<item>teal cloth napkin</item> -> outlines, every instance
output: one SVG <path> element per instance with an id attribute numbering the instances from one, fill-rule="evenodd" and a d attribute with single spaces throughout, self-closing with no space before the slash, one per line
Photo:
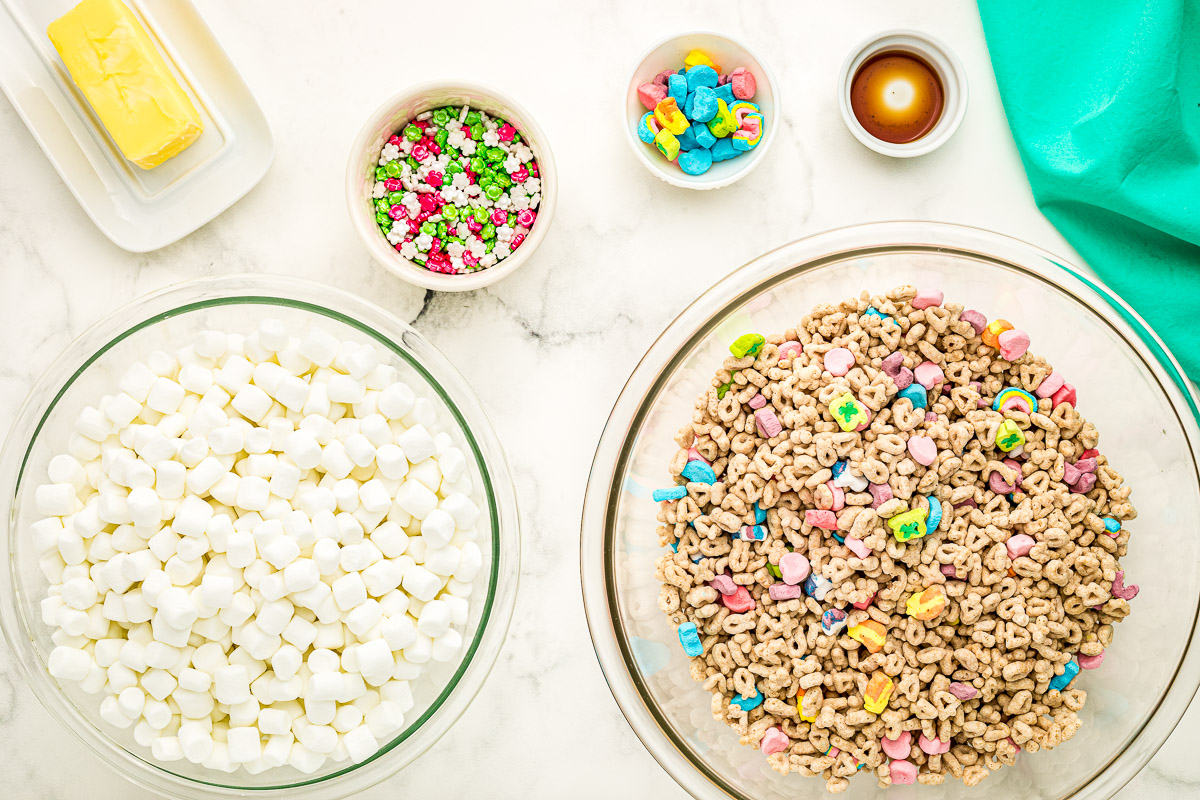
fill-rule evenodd
<path id="1" fill-rule="evenodd" d="M 1167 344 L 1192 379 L 1200 381 L 1200 150 L 1200 0 L 979 0 L 979 9 L 1004 108 L 1038 207 L 1103 280 L 1142 315 Z"/>

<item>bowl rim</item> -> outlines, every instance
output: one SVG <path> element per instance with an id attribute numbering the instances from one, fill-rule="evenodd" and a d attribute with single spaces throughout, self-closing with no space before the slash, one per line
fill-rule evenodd
<path id="1" fill-rule="evenodd" d="M 1090 291 L 1129 327 L 1138 340 L 1131 343 L 1179 414 L 1187 409 L 1193 418 L 1178 417 L 1190 442 L 1193 464 L 1200 481 L 1200 399 L 1167 346 L 1129 305 L 1096 279 L 1087 276 L 1068 261 L 1023 240 L 979 228 L 955 224 L 905 220 L 847 226 L 818 233 L 775 248 L 734 270 L 700 295 L 672 320 L 646 351 L 623 386 L 604 427 L 588 477 L 581 520 L 580 569 L 584 609 L 595 654 L 609 689 L 631 729 L 654 759 L 685 791 L 697 798 L 745 798 L 709 767 L 691 759 L 632 667 L 637 661 L 627 637 L 619 634 L 620 608 L 612 585 L 616 551 L 611 535 L 621 487 L 615 479 L 624 474 L 629 455 L 628 439 L 648 413 L 649 400 L 678 354 L 690 350 L 706 332 L 705 325 L 772 285 L 852 253 L 884 253 L 901 246 L 916 252 L 959 253 L 1017 268 L 1072 296 L 1099 314 L 1098 306 L 1079 292 Z M 1133 778 L 1157 752 L 1180 721 L 1200 685 L 1200 647 L 1194 647 L 1200 610 L 1196 611 L 1185 648 L 1168 687 L 1126 748 L 1072 790 L 1069 797 L 1110 797 Z M 788 250 L 799 250 L 790 267 L 772 266 L 771 261 Z M 1040 258 L 1041 272 L 1030 265 Z"/>
<path id="2" fill-rule="evenodd" d="M 751 172 L 764 160 L 774 141 L 779 135 L 778 131 L 783 109 L 782 94 L 778 81 L 768 63 L 758 52 L 741 41 L 725 33 L 709 29 L 697 29 L 667 36 L 654 42 L 643 51 L 637 59 L 621 94 L 621 109 L 620 118 L 623 122 L 624 137 L 638 161 L 650 174 L 668 184 L 681 188 L 704 191 L 725 187 L 739 181 Z M 639 139 L 636 133 L 638 119 L 630 119 L 628 109 L 628 91 L 640 84 L 640 68 L 655 50 L 673 41 L 699 35 L 710 36 L 723 39 L 748 53 L 761 66 L 762 78 L 771 91 L 774 108 L 770 125 L 770 136 L 765 136 L 743 166 L 725 178 L 705 180 L 703 175 L 692 176 L 680 171 L 676 174 L 660 172 L 652 166 L 651 155 L 646 144 Z"/>
<path id="3" fill-rule="evenodd" d="M 0 453 L 0 480 L 12 489 L 0 495 L 0 510 L 8 529 L 0 539 L 0 560 L 9 564 L 0 574 L 0 627 L 22 673 L 44 709 L 78 741 L 114 771 L 143 788 L 163 795 L 193 798 L 255 796 L 324 799 L 362 791 L 394 774 L 425 752 L 452 727 L 482 687 L 505 640 L 516 598 L 520 555 L 519 512 L 507 459 L 476 395 L 450 362 L 412 327 L 384 309 L 346 291 L 311 280 L 265 274 L 245 274 L 203 278 L 174 284 L 136 299 L 89 326 L 65 348 L 42 373 L 22 403 Z M 22 606 L 37 607 L 32 598 L 22 598 L 11 541 L 16 534 L 17 497 L 26 488 L 24 471 L 44 423 L 74 382 L 102 355 L 131 335 L 174 317 L 213 307 L 232 305 L 273 305 L 297 310 L 348 326 L 392 352 L 426 381 L 459 427 L 478 468 L 489 507 L 492 555 L 488 569 L 488 590 L 475 635 L 464 648 L 452 676 L 426 709 L 371 757 L 316 777 L 305 776 L 287 784 L 239 786 L 182 775 L 122 746 L 88 717 L 60 690 L 36 652 Z M 372 317 L 398 332 L 397 340 L 358 316 Z M 386 757 L 408 741 L 415 746 L 389 764 Z"/>
<path id="4" fill-rule="evenodd" d="M 939 38 L 923 31 L 905 28 L 881 31 L 862 40 L 849 51 L 838 72 L 837 84 L 838 104 L 843 121 L 847 128 L 861 144 L 880 154 L 897 158 L 909 158 L 925 155 L 941 147 L 955 135 L 965 118 L 969 96 L 969 87 L 965 67 L 955 51 Z M 949 75 L 942 77 L 953 80 L 953 90 L 960 96 L 955 112 L 944 125 L 940 119 L 929 134 L 912 142 L 897 144 L 878 139 L 867 132 L 852 111 L 849 99 L 855 64 L 866 58 L 880 43 L 890 39 L 910 39 L 936 54 L 949 65 Z"/>
<path id="5" fill-rule="evenodd" d="M 471 81 L 435 80 L 412 85 L 394 94 L 379 104 L 367 117 L 354 139 L 349 151 L 344 185 L 351 224 L 374 260 L 394 275 L 409 283 L 426 289 L 449 292 L 471 291 L 489 286 L 516 271 L 530 258 L 545 238 L 553 220 L 558 198 L 558 184 L 555 160 L 546 134 L 526 107 L 510 96 L 489 86 Z M 467 274 L 444 274 L 431 271 L 408 260 L 387 244 L 371 216 L 366 215 L 361 196 L 361 158 L 381 121 L 391 116 L 394 110 L 425 94 L 452 92 L 475 93 L 508 108 L 521 117 L 520 133 L 529 142 L 538 162 L 542 198 L 537 212 L 538 216 L 526 239 L 514 253 L 493 267 Z"/>

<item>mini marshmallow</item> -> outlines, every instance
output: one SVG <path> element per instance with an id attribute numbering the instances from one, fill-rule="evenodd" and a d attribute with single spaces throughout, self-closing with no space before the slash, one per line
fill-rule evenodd
<path id="1" fill-rule="evenodd" d="M 331 402 L 347 404 L 359 403 L 365 398 L 366 388 L 360 381 L 349 375 L 338 374 L 331 377 L 327 385 L 327 392 L 328 398 Z"/>
<path id="2" fill-rule="evenodd" d="M 344 366 L 351 376 L 358 380 L 366 379 L 379 365 L 379 354 L 372 344 L 367 343 L 360 346 L 345 356 L 344 361 Z"/>
<path id="3" fill-rule="evenodd" d="M 402 729 L 405 721 L 404 714 L 398 705 L 385 699 L 365 713 L 365 721 L 373 736 L 378 740 L 384 740 Z"/>
<path id="4" fill-rule="evenodd" d="M 184 588 L 177 586 L 171 586 L 159 594 L 157 601 L 158 616 L 168 625 L 177 630 L 186 630 L 198 617 L 198 610 L 192 600 L 189 592 Z"/>
<path id="5" fill-rule="evenodd" d="M 381 414 L 392 420 L 398 420 L 410 413 L 415 405 L 415 396 L 411 388 L 405 384 L 397 382 L 382 390 L 379 399 L 378 407 Z"/>
<path id="6" fill-rule="evenodd" d="M 252 454 L 262 454 L 267 452 L 271 448 L 272 437 L 270 431 L 264 428 L 255 427 L 246 431 L 244 447 L 246 452 Z"/>
<path id="7" fill-rule="evenodd" d="M 392 500 L 391 493 L 383 482 L 377 479 L 373 479 L 363 484 L 359 490 L 359 501 L 365 510 L 372 512 L 383 511 L 390 507 Z"/>
<path id="8" fill-rule="evenodd" d="M 67 482 L 60 484 L 48 484 L 37 487 L 35 491 L 35 506 L 38 514 L 49 517 L 53 516 L 64 517 L 73 514 L 77 509 L 78 502 L 75 487 Z"/>
<path id="9" fill-rule="evenodd" d="M 123 714 L 131 719 L 135 719 L 141 716 L 146 700 L 146 696 L 144 692 L 136 687 L 128 687 L 120 692 L 117 698 L 118 706 Z"/>
<path id="10" fill-rule="evenodd" d="M 409 462 L 403 450 L 395 444 L 385 444 L 377 449 L 375 455 L 376 466 L 381 474 L 386 478 L 392 480 L 398 480 L 406 476 L 409 470 Z"/>
<path id="11" fill-rule="evenodd" d="M 201 396 L 211 389 L 214 381 L 212 370 L 198 365 L 188 365 L 181 368 L 179 375 L 179 384 L 187 391 Z"/>
<path id="12" fill-rule="evenodd" d="M 115 430 L 122 430 L 136 419 L 142 410 L 142 403 L 123 391 L 114 396 L 104 409 L 105 416 L 110 420 Z"/>
<path id="13" fill-rule="evenodd" d="M 432 649 L 433 641 L 428 637 L 418 632 L 414 643 L 410 645 L 403 650 L 403 655 L 406 661 L 412 664 L 424 664 L 429 662 L 432 657 Z"/>
<path id="14" fill-rule="evenodd" d="M 383 559 L 361 570 L 361 576 L 368 593 L 374 597 L 380 597 L 394 590 L 399 586 L 405 571 L 398 561 L 390 559 Z"/>
<path id="15" fill-rule="evenodd" d="M 208 673 L 198 669 L 188 667 L 181 670 L 178 680 L 179 685 L 182 689 L 193 692 L 206 692 L 212 684 L 212 676 Z"/>
<path id="16" fill-rule="evenodd" d="M 113 424 L 101 410 L 88 406 L 82 410 L 75 424 L 76 432 L 96 442 L 103 442 L 113 430 Z"/>
<path id="17" fill-rule="evenodd" d="M 357 636 L 363 637 L 382 620 L 382 612 L 376 600 L 369 598 L 354 608 L 346 615 L 344 623 L 349 630 Z"/>
<path id="18" fill-rule="evenodd" d="M 405 552 L 409 543 L 409 538 L 402 527 L 394 522 L 384 522 L 371 533 L 371 540 L 386 558 L 396 558 Z"/>
<path id="19" fill-rule="evenodd" d="M 66 581 L 62 586 L 60 596 L 65 603 L 72 608 L 80 610 L 87 610 L 97 602 L 99 595 L 96 587 L 93 581 L 85 577 L 79 577 Z"/>
<path id="20" fill-rule="evenodd" d="M 421 535 L 428 547 L 439 548 L 449 544 L 455 532 L 455 520 L 443 509 L 434 509 L 427 514 L 421 523 Z"/>
<path id="21" fill-rule="evenodd" d="M 371 543 L 366 541 L 354 544 L 344 545 L 341 549 L 339 562 L 342 569 L 347 572 L 360 572 L 382 557 L 377 548 Z"/>
<path id="22" fill-rule="evenodd" d="M 361 432 L 373 447 L 377 448 L 389 443 L 392 439 L 391 431 L 386 418 L 380 414 L 374 413 L 367 416 L 361 420 Z"/>
<path id="23" fill-rule="evenodd" d="M 275 399 L 287 409 L 297 413 L 303 409 L 309 398 L 311 388 L 308 382 L 294 375 L 285 375 L 278 382 L 275 392 Z"/>
<path id="24" fill-rule="evenodd" d="M 378 750 L 380 744 L 367 725 L 363 724 L 345 734 L 344 741 L 350 759 L 356 763 L 361 763 L 366 760 Z"/>
<path id="25" fill-rule="evenodd" d="M 319 582 L 321 573 L 319 567 L 313 559 L 307 558 L 296 558 L 284 566 L 284 579 L 286 588 L 289 593 L 301 592 L 311 588 Z"/>
<path id="26" fill-rule="evenodd" d="M 186 489 L 193 495 L 203 497 L 229 470 L 217 457 L 209 456 L 199 461 L 188 471 L 185 481 Z"/>
<path id="27" fill-rule="evenodd" d="M 294 540 L 284 536 L 280 536 L 262 549 L 262 558 L 276 568 L 282 570 L 298 558 L 301 550 Z"/>
<path id="28" fill-rule="evenodd" d="M 421 483 L 432 491 L 437 492 L 442 482 L 442 476 L 435 457 L 430 457 L 413 466 L 406 477 L 410 480 L 414 480 Z"/>
<path id="29" fill-rule="evenodd" d="M 415 519 L 422 520 L 437 506 L 438 496 L 418 481 L 406 480 L 395 493 L 394 502 Z"/>
<path id="30" fill-rule="evenodd" d="M 258 610 L 255 622 L 262 631 L 270 635 L 280 635 L 292 618 L 294 613 L 294 607 L 287 599 L 280 599 L 264 603 Z"/>
<path id="31" fill-rule="evenodd" d="M 388 642 L 383 639 L 373 639 L 360 645 L 356 651 L 359 671 L 367 683 L 373 686 L 378 686 L 389 681 L 395 670 L 395 661 L 392 650 Z"/>
<path id="32" fill-rule="evenodd" d="M 354 463 L 349 457 L 342 442 L 336 438 L 323 448 L 322 456 L 319 465 L 327 474 L 338 480 L 346 478 L 355 467 Z"/>
<path id="33" fill-rule="evenodd" d="M 48 662 L 48 670 L 52 676 L 59 680 L 64 681 L 78 682 L 87 677 L 90 668 L 94 663 L 92 657 L 84 650 L 70 647 L 60 646 L 52 649 Z"/>
<path id="34" fill-rule="evenodd" d="M 182 724 L 179 729 L 178 740 L 183 757 L 193 763 L 201 763 L 212 754 L 214 746 L 214 740 L 207 726 L 197 721 L 190 721 Z"/>
<path id="35" fill-rule="evenodd" d="M 450 629 L 451 621 L 451 614 L 449 606 L 444 602 L 435 599 L 426 603 L 421 610 L 418 619 L 417 627 L 420 632 L 434 639 L 444 635 Z"/>
<path id="36" fill-rule="evenodd" d="M 337 505 L 338 510 L 344 512 L 352 512 L 358 508 L 361 485 L 357 481 L 350 478 L 346 478 L 336 482 L 333 487 L 333 492 Z"/>
<path id="37" fill-rule="evenodd" d="M 281 635 L 283 639 L 302 652 L 315 643 L 318 633 L 317 626 L 303 617 L 297 615 L 292 618 L 284 629 Z"/>
<path id="38" fill-rule="evenodd" d="M 340 558 L 340 549 L 335 539 L 325 538 L 318 540 L 314 546 L 313 553 L 313 559 L 321 575 L 329 575 L 339 568 Z"/>
<path id="39" fill-rule="evenodd" d="M 444 592 L 438 599 L 446 604 L 447 608 L 450 610 L 451 624 L 457 626 L 462 626 L 467 623 L 469 615 L 469 602 L 464 598 L 458 597 Z"/>
<path id="40" fill-rule="evenodd" d="M 460 558 L 460 550 L 455 547 L 448 546 L 440 548 L 427 547 L 424 557 L 423 566 L 431 572 L 437 575 L 447 577 L 454 574 L 458 566 Z"/>
<path id="41" fill-rule="evenodd" d="M 255 365 L 252 376 L 253 384 L 260 388 L 268 395 L 272 397 L 277 396 L 278 388 L 282 380 L 290 376 L 286 369 L 270 361 L 261 361 Z"/>
<path id="42" fill-rule="evenodd" d="M 337 355 L 340 349 L 340 342 L 331 335 L 319 328 L 311 328 L 299 346 L 299 354 L 319 367 L 328 367 Z"/>
<path id="43" fill-rule="evenodd" d="M 153 489 L 142 487 L 133 489 L 127 497 L 127 505 L 133 525 L 140 528 L 147 528 L 156 527 L 163 519 L 163 508 L 161 496 Z"/>
<path id="44" fill-rule="evenodd" d="M 119 388 L 140 403 L 144 403 L 147 398 L 157 376 L 144 362 L 135 362 L 126 371 L 118 382 Z"/>
<path id="45" fill-rule="evenodd" d="M 290 733 L 292 724 L 291 715 L 283 709 L 269 708 L 264 708 L 259 712 L 258 727 L 263 734 L 274 735 Z"/>
<path id="46" fill-rule="evenodd" d="M 459 565 L 454 572 L 454 577 L 459 581 L 466 583 L 473 581 L 482 564 L 482 553 L 477 544 L 473 542 L 466 542 L 461 549 Z"/>
<path id="47" fill-rule="evenodd" d="M 444 580 L 420 565 L 415 565 L 406 572 L 401 584 L 404 590 L 419 600 L 426 602 L 433 599 L 444 584 Z"/>
<path id="48" fill-rule="evenodd" d="M 220 369 L 214 371 L 214 382 L 227 392 L 234 395 L 250 382 L 253 374 L 253 364 L 240 355 L 234 355 L 227 359 Z"/>
<path id="49" fill-rule="evenodd" d="M 84 488 L 87 483 L 87 473 L 80 461 L 71 455 L 66 453 L 53 456 L 48 465 L 47 474 L 53 484 L 70 484 L 78 492 Z"/>
<path id="50" fill-rule="evenodd" d="M 461 651 L 463 643 L 462 635 L 456 629 L 450 629 L 442 636 L 434 640 L 431 648 L 430 655 L 433 661 L 445 663 L 454 660 Z"/>
<path id="51" fill-rule="evenodd" d="M 172 414 L 178 409 L 186 394 L 184 388 L 174 381 L 164 377 L 158 377 L 154 382 L 151 387 L 146 400 L 147 407 L 162 414 Z"/>
<path id="52" fill-rule="evenodd" d="M 234 763 L 247 763 L 260 758 L 262 753 L 260 729 L 251 725 L 243 727 L 230 727 L 227 736 L 227 743 L 229 750 L 229 758 Z"/>
<path id="53" fill-rule="evenodd" d="M 235 503 L 236 506 L 247 511 L 261 511 L 265 510 L 270 499 L 270 490 L 269 483 L 262 478 L 254 476 L 246 476 L 239 481 Z"/>
<path id="54" fill-rule="evenodd" d="M 432 436 L 423 425 L 418 424 L 410 428 L 397 437 L 397 445 L 402 448 L 410 463 L 416 464 L 436 454 L 436 446 Z"/>
<path id="55" fill-rule="evenodd" d="M 305 701 L 336 701 L 341 695 L 345 688 L 344 679 L 344 673 L 337 671 L 313 672 L 308 681 L 305 692 Z"/>
<path id="56" fill-rule="evenodd" d="M 219 702 L 232 705 L 243 702 L 250 698 L 249 684 L 250 680 L 245 666 L 232 664 L 217 669 L 214 674 L 213 684 L 214 688 L 213 697 Z"/>
<path id="57" fill-rule="evenodd" d="M 341 734 L 345 734 L 352 730 L 363 723 L 364 714 L 361 709 L 352 704 L 347 704 L 343 705 L 339 705 L 331 726 Z"/>
<path id="58" fill-rule="evenodd" d="M 141 678 L 141 685 L 145 692 L 156 700 L 163 701 L 177 689 L 177 681 L 168 671 L 154 669 L 145 671 Z M 109 684 L 115 691 L 120 684 L 114 679 L 113 671 L 119 664 L 109 668 Z M 119 691 L 123 691 L 128 686 L 123 686 Z"/>
<path id="59" fill-rule="evenodd" d="M 151 746 L 151 752 L 154 758 L 161 762 L 170 762 L 179 760 L 183 758 L 183 752 L 177 736 L 171 736 L 167 737 L 160 737 L 154 740 Z"/>
<path id="60" fill-rule="evenodd" d="M 277 459 L 271 472 L 269 483 L 269 491 L 273 496 L 289 500 L 294 497 L 298 489 L 303 474 L 301 469 L 296 464 L 284 459 Z"/>
<path id="61" fill-rule="evenodd" d="M 367 600 L 367 590 L 362 578 L 357 572 L 351 572 L 334 581 L 332 587 L 334 600 L 343 611 L 349 611 Z"/>
<path id="62" fill-rule="evenodd" d="M 186 488 L 186 468 L 180 463 L 173 461 L 160 461 L 155 468 L 155 481 L 154 488 L 162 500 L 174 500 L 182 497 Z"/>
<path id="63" fill-rule="evenodd" d="M 273 401 L 271 397 L 259 387 L 252 384 L 246 384 L 239 389 L 231 401 L 231 406 L 243 416 L 254 422 L 262 421 L 271 408 Z"/>
<path id="64" fill-rule="evenodd" d="M 452 516 L 458 529 L 465 530 L 472 528 L 479 517 L 480 511 L 471 499 L 464 494 L 456 494 L 451 495 L 441 502 L 440 507 Z"/>
<path id="65" fill-rule="evenodd" d="M 466 457 L 461 450 L 455 447 L 450 447 L 438 455 L 437 461 L 443 480 L 452 483 L 458 480 L 464 475 L 466 466 Z"/>
<path id="66" fill-rule="evenodd" d="M 288 435 L 285 441 L 283 452 L 299 469 L 308 470 L 317 467 L 321 462 L 323 454 L 322 446 L 311 432 L 301 429 Z"/>

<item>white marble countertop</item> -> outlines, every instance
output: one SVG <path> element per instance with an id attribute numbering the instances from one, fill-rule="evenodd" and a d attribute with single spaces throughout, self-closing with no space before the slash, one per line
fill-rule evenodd
<path id="1" fill-rule="evenodd" d="M 525 522 L 522 585 L 508 641 L 488 682 L 458 725 L 427 754 L 363 797 L 686 797 L 644 750 L 615 706 L 596 663 L 583 614 L 579 587 L 578 528 L 585 483 L 596 441 L 620 387 L 649 343 L 690 300 L 719 277 L 767 249 L 821 230 L 868 221 L 914 218 L 965 223 L 1020 237 L 1073 259 L 1074 253 L 1035 208 L 1005 123 L 974 4 L 965 0 L 857 0 L 853 3 L 614 0 L 586 4 L 553 0 L 507 4 L 462 0 L 449 4 L 204 0 L 203 13 L 262 103 L 278 141 L 275 163 L 260 185 L 218 219 L 173 246 L 142 256 L 119 251 L 84 216 L 6 100 L 0 95 L 0 337 L 0 425 L 6 426 L 34 379 L 73 337 L 110 310 L 146 292 L 189 278 L 243 271 L 297 274 L 334 283 L 367 296 L 415 325 L 460 368 L 487 405 L 514 468 Z M 562 180 L 558 214 L 543 247 L 521 272 L 486 291 L 434 295 L 404 284 L 372 263 L 350 228 L 341 185 L 348 147 L 364 117 L 385 97 L 414 82 L 449 77 L 476 79 L 504 88 L 534 112 L 552 141 Z M 734 187 L 701 194 L 666 186 L 641 169 L 622 140 L 617 110 L 631 63 L 651 41 L 686 28 L 723 30 L 755 47 L 771 63 L 787 101 L 778 141 L 758 171 Z M 970 105 L 960 132 L 936 153 L 904 162 L 877 155 L 857 144 L 840 121 L 833 89 L 837 70 L 851 46 L 872 33 L 897 26 L 931 31 L 958 51 L 970 78 Z M 140 800 L 152 796 L 125 783 L 61 731 L 24 685 L 9 653 L 0 642 L 0 753 L 5 797 Z M 1192 710 L 1157 757 L 1119 796 L 1200 796 L 1200 760 L 1185 755 L 1200 738 L 1200 712 Z M 462 45 L 451 59 L 437 50 L 452 40 Z"/>

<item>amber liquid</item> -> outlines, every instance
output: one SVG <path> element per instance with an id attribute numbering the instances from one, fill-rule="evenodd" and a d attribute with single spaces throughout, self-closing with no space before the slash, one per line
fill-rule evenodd
<path id="1" fill-rule="evenodd" d="M 915 141 L 928 134 L 941 118 L 944 106 L 944 89 L 936 70 L 915 54 L 902 51 L 888 51 L 874 55 L 860 66 L 853 79 L 850 92 L 851 108 L 858 121 L 870 135 L 885 142 L 899 144 Z"/>

